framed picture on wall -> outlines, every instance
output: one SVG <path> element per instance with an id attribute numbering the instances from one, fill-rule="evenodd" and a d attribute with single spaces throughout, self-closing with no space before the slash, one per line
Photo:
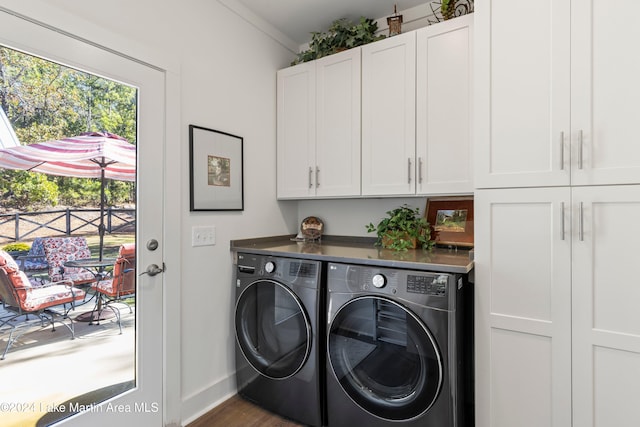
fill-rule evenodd
<path id="1" fill-rule="evenodd" d="M 190 124 L 189 129 L 190 172 L 190 211 L 243 210 L 244 206 L 243 191 L 243 138 L 235 135 Z"/>
<path id="2" fill-rule="evenodd" d="M 474 221 L 473 196 L 465 196 L 461 197 L 448 197 L 428 198 L 425 212 L 425 216 L 431 227 L 432 233 L 432 237 L 436 242 L 437 245 L 449 245 L 467 247 L 471 248 L 474 244 Z"/>

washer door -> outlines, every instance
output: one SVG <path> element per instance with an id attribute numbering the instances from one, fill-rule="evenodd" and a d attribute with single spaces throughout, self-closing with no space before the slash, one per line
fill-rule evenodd
<path id="1" fill-rule="evenodd" d="M 298 372 L 303 366 L 310 354 L 312 333 L 308 316 L 299 299 L 288 287 L 270 280 L 261 280 L 252 283 L 244 289 L 237 301 L 235 315 L 236 339 L 244 356 L 251 366 L 264 376 L 274 379 L 286 379 Z"/>
<path id="2" fill-rule="evenodd" d="M 432 406 L 441 388 L 443 372 L 440 354 L 430 333 L 423 323 L 409 310 L 397 303 L 385 298 L 369 296 L 352 299 L 340 309 L 331 323 L 328 339 L 328 353 L 333 372 L 346 394 L 358 405 L 369 413 L 387 420 L 407 420 L 423 414 Z"/>

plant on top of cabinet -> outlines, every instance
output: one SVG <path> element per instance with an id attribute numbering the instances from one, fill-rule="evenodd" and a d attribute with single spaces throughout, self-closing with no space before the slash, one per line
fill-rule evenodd
<path id="1" fill-rule="evenodd" d="M 312 38 L 308 49 L 299 53 L 296 59 L 290 64 L 293 65 L 317 59 L 342 51 L 370 43 L 386 37 L 383 35 L 376 35 L 377 27 L 377 22 L 369 18 L 361 17 L 359 23 L 355 24 L 345 18 L 335 20 L 326 32 L 311 32 Z"/>
<path id="2" fill-rule="evenodd" d="M 366 226 L 368 232 L 376 232 L 378 237 L 375 245 L 398 251 L 405 251 L 409 249 L 415 249 L 419 245 L 425 250 L 430 249 L 435 243 L 431 238 L 431 233 L 429 224 L 424 217 L 420 215 L 419 208 L 414 209 L 406 205 L 400 207 L 387 212 L 387 217 L 382 219 L 376 227 L 372 222 Z"/>

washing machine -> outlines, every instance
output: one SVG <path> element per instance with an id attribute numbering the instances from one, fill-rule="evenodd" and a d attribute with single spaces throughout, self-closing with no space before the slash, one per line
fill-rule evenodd
<path id="1" fill-rule="evenodd" d="M 335 263 L 329 263 L 327 273 L 328 306 L 327 351 L 327 420 L 329 426 L 358 426 L 465 427 L 473 425 L 473 389 L 472 292 L 465 275 L 428 272 Z"/>
<path id="2" fill-rule="evenodd" d="M 315 261 L 242 253 L 238 253 L 235 269 L 236 301 L 235 310 L 236 360 L 236 375 L 238 395 L 274 413 L 304 425 L 319 426 L 324 425 L 324 338 L 327 332 L 323 328 L 325 316 L 324 297 L 321 262 Z"/>

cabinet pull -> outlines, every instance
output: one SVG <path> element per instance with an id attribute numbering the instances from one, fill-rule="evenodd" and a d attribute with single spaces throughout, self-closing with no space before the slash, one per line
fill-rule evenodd
<path id="1" fill-rule="evenodd" d="M 309 174 L 308 176 L 309 188 L 311 188 L 313 187 L 312 180 L 313 169 L 310 166 L 309 169 Z"/>
<path id="2" fill-rule="evenodd" d="M 583 222 L 584 224 L 583 213 L 583 202 L 580 202 L 579 209 L 579 239 L 580 241 L 584 241 L 584 227 Z"/>
<path id="3" fill-rule="evenodd" d="M 408 158 L 408 182 L 410 185 L 411 181 L 411 158 Z"/>
<path id="4" fill-rule="evenodd" d="M 423 180 L 422 175 L 422 159 L 420 156 L 418 159 L 418 177 L 419 181 L 417 181 L 421 184 Z"/>
<path id="5" fill-rule="evenodd" d="M 560 156 L 561 170 L 564 170 L 564 131 L 562 131 L 561 134 L 561 154 Z"/>
<path id="6" fill-rule="evenodd" d="M 320 184 L 319 183 L 319 173 L 320 171 L 318 167 L 316 167 L 316 174 L 315 178 L 316 182 L 316 188 L 318 188 Z"/>
<path id="7" fill-rule="evenodd" d="M 579 132 L 579 145 L 578 150 L 579 148 L 578 163 L 578 167 L 579 169 L 583 169 L 583 132 L 581 129 Z"/>
<path id="8" fill-rule="evenodd" d="M 561 240 L 565 241 L 565 203 L 563 202 L 561 202 Z"/>

